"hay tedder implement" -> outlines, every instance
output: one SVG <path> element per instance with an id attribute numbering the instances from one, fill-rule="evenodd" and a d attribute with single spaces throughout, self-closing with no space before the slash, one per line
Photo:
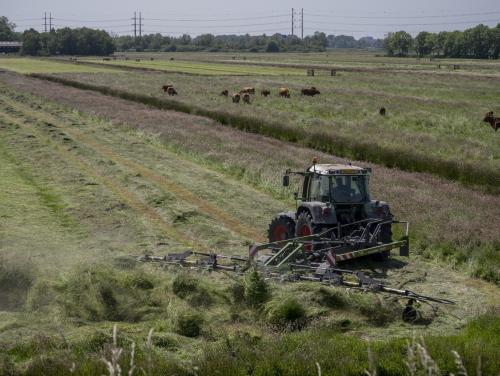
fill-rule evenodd
<path id="1" fill-rule="evenodd" d="M 295 193 L 297 204 L 296 211 L 279 213 L 270 224 L 268 232 L 269 242 L 251 245 L 247 256 L 231 256 L 210 252 L 200 252 L 190 251 L 162 256 L 141 256 L 138 261 L 147 262 L 157 262 L 166 265 L 242 274 L 250 268 L 255 268 L 267 278 L 283 282 L 307 281 L 399 296 L 408 301 L 402 317 L 407 321 L 412 321 L 416 313 L 412 304 L 417 301 L 428 303 L 453 304 L 450 300 L 421 295 L 411 291 L 392 288 L 360 271 L 339 268 L 338 264 L 359 258 L 371 258 L 377 261 L 387 260 L 392 249 L 399 249 L 399 256 L 409 256 L 409 222 L 394 219 L 386 202 L 371 200 L 368 189 L 368 183 L 371 169 L 347 165 L 317 164 L 316 158 L 311 166 L 304 172 L 293 172 L 288 170 L 283 178 L 283 186 L 288 187 L 290 174 L 303 176 L 301 198 Z M 398 231 L 399 239 L 393 240 L 393 231 Z"/>

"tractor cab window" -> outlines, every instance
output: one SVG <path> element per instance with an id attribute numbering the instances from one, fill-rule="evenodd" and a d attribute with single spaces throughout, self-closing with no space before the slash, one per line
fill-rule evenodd
<path id="1" fill-rule="evenodd" d="M 364 176 L 343 175 L 345 176 L 331 176 L 332 189 L 331 190 L 332 194 L 332 198 L 334 202 L 343 203 L 359 203 L 367 201 L 367 190 L 366 192 L 367 178 Z"/>
<path id="2" fill-rule="evenodd" d="M 309 192 L 309 201 L 330 202 L 330 184 L 328 176 L 319 175 L 315 175 L 311 177 Z"/>

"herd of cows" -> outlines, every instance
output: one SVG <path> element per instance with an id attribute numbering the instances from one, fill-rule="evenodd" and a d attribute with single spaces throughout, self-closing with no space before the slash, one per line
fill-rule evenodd
<path id="1" fill-rule="evenodd" d="M 256 94 L 255 87 L 245 87 L 238 92 L 232 94 L 231 96 L 233 103 L 238 103 L 242 100 L 244 103 L 251 104 L 251 96 Z M 313 96 L 321 94 L 319 90 L 312 86 L 313 87 L 302 89 L 301 91 L 301 95 L 315 97 Z M 178 94 L 173 85 L 172 84 L 162 85 L 163 92 L 171 96 L 174 96 Z M 278 92 L 278 95 L 283 98 L 291 98 L 290 89 L 286 87 L 281 87 Z M 268 97 L 272 92 L 268 89 L 263 89 L 259 92 L 261 96 Z M 229 91 L 226 89 L 219 94 L 222 96 L 229 97 Z"/>
<path id="2" fill-rule="evenodd" d="M 233 103 L 239 103 L 242 99 L 244 103 L 251 104 L 251 96 L 255 94 L 255 88 L 251 87 L 245 87 L 238 92 L 231 95 Z M 316 95 L 320 94 L 320 91 L 313 87 L 308 88 L 301 90 L 301 95 L 314 97 Z M 290 89 L 286 87 L 281 87 L 278 92 L 278 95 L 283 98 L 291 98 Z M 261 96 L 268 97 L 272 92 L 268 89 L 263 89 L 259 92 Z M 220 95 L 228 97 L 230 92 L 226 89 L 221 92 Z"/>
<path id="3" fill-rule="evenodd" d="M 251 104 L 251 96 L 255 95 L 256 91 L 254 87 L 244 87 L 238 92 L 232 94 L 231 97 L 233 103 L 240 103 L 240 100 L 247 104 Z M 494 116 L 494 112 L 490 111 L 484 116 L 483 122 L 489 123 L 493 130 L 497 131 L 500 127 L 500 118 Z M 309 96 L 313 97 L 322 93 L 312 85 L 312 87 L 303 89 L 301 91 L 301 96 Z M 171 96 L 176 96 L 178 93 L 172 84 L 162 85 L 163 92 Z M 278 95 L 283 98 L 291 98 L 290 89 L 286 87 L 281 87 L 278 92 Z M 264 97 L 268 97 L 272 92 L 268 89 L 262 89 L 259 94 Z M 386 115 L 386 110 L 384 106 L 379 109 L 379 113 L 382 117 Z M 219 94 L 222 96 L 229 97 L 229 91 L 225 89 Z"/>

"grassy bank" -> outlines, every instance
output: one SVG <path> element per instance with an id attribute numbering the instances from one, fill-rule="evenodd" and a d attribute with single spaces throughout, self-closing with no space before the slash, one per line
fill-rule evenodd
<path id="1" fill-rule="evenodd" d="M 17 289 L 24 292 L 25 299 L 18 306 L 22 313 L 16 315 L 1 313 L 5 323 L 0 329 L 0 368 L 5 374 L 36 375 L 79 375 L 110 374 L 119 368 L 125 373 L 157 375 L 166 374 L 189 375 L 237 375 L 256 374 L 317 375 L 319 369 L 326 375 L 361 375 L 366 370 L 384 375 L 418 374 L 445 375 L 465 369 L 469 375 L 494 375 L 499 365 L 499 340 L 500 320 L 497 312 L 493 311 L 469 322 L 458 332 L 438 335 L 426 334 L 413 339 L 407 335 L 387 339 L 380 335 L 391 328 L 403 325 L 397 315 L 401 309 L 399 305 L 376 297 L 336 288 L 304 284 L 291 285 L 269 284 L 250 273 L 238 281 L 169 269 L 168 273 L 122 261 L 112 267 L 105 265 L 80 265 L 57 277 L 41 276 L 33 279 L 33 270 L 27 267 L 0 262 L 0 281 L 30 280 Z M 22 340 L 9 339 L 2 333 L 23 333 Z M 433 316 L 428 311 L 422 319 L 422 326 Z M 373 330 L 379 331 L 378 338 L 370 338 Z M 60 329 L 55 333 L 51 323 L 58 325 Z M 113 334 L 112 325 L 118 328 Z"/>

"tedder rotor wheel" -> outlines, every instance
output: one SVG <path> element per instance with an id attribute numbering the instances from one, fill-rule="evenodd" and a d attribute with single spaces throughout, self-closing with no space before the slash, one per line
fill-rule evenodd
<path id="1" fill-rule="evenodd" d="M 269 226 L 268 233 L 269 242 L 273 242 L 290 239 L 294 237 L 295 233 L 295 222 L 289 217 L 282 215 L 273 219 L 273 220 Z"/>
<path id="2" fill-rule="evenodd" d="M 312 235 L 316 232 L 313 222 L 311 214 L 308 212 L 303 212 L 299 214 L 295 228 L 295 237 L 303 237 L 307 236 Z M 307 252 L 313 252 L 313 247 L 312 242 L 310 243 L 305 243 L 304 247 Z"/>

